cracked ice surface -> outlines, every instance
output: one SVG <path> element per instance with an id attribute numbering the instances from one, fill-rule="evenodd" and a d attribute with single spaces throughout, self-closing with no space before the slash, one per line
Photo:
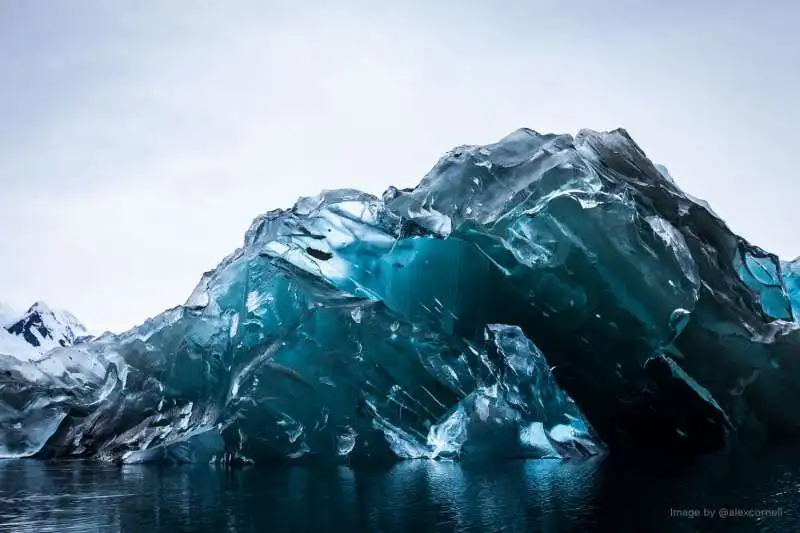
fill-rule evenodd
<path id="1" fill-rule="evenodd" d="M 6 352 L 0 360 L 0 456 L 86 456 L 115 461 L 234 461 L 311 457 L 585 457 L 603 449 L 692 454 L 720 448 L 735 434 L 745 441 L 791 437 L 800 433 L 798 373 L 798 269 L 734 235 L 706 204 L 682 192 L 665 168 L 654 166 L 623 130 L 547 136 L 523 128 L 493 145 L 460 147 L 446 154 L 414 190 L 389 189 L 381 199 L 355 190 L 330 191 L 258 217 L 246 234 L 244 245 L 205 274 L 187 302 L 127 332 L 33 358 Z"/>

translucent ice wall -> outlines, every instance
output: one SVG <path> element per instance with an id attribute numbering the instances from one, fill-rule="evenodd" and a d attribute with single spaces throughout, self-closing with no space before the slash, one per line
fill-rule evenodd
<path id="1" fill-rule="evenodd" d="M 708 206 L 682 192 L 664 169 L 654 166 L 624 131 L 547 136 L 521 129 L 493 145 L 460 147 L 446 154 L 414 190 L 389 189 L 381 199 L 353 190 L 330 191 L 256 218 L 241 247 L 203 278 L 187 302 L 122 335 L 108 335 L 82 346 L 51 352 L 42 361 L 3 360 L 0 378 L 0 455 L 87 456 L 118 461 L 362 457 L 586 457 L 604 449 L 688 455 L 717 449 L 734 439 L 750 442 L 795 437 L 798 433 L 798 269 L 734 236 Z"/>

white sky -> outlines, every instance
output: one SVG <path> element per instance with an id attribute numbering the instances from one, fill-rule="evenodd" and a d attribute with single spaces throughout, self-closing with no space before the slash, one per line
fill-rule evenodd
<path id="1" fill-rule="evenodd" d="M 796 154 L 800 154 L 800 70 L 799 3 L 791 1 L 639 0 L 402 1 L 301 2 L 152 0 L 128 1 L 0 1 L 0 298 L 20 310 L 40 299 L 71 310 L 93 330 L 122 330 L 185 300 L 202 274 L 240 244 L 251 219 L 269 209 L 290 206 L 298 196 L 344 186 L 379 193 L 389 185 L 413 186 L 444 152 L 456 145 L 492 142 L 522 125 L 544 132 L 575 133 L 581 128 L 606 129 L 624 126 L 655 161 L 665 164 L 685 190 L 708 201 L 736 232 L 788 259 L 800 253 L 797 232 Z"/>

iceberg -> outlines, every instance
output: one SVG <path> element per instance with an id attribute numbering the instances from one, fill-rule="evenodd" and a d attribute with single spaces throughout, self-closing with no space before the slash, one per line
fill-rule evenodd
<path id="1" fill-rule="evenodd" d="M 245 234 L 244 245 L 203 276 L 187 302 L 121 334 L 110 334 L 33 358 L 5 354 L 0 361 L 0 457 L 87 457 L 116 462 L 216 462 L 231 464 L 278 459 L 550 457 L 576 459 L 605 452 L 690 455 L 718 450 L 732 442 L 759 443 L 795 437 L 800 433 L 800 324 L 800 266 L 782 261 L 732 233 L 707 204 L 684 193 L 664 167 L 654 165 L 624 130 L 555 135 L 520 129 L 493 145 L 459 147 L 446 154 L 414 189 L 389 188 L 381 198 L 355 190 L 334 190 L 258 216 Z"/>

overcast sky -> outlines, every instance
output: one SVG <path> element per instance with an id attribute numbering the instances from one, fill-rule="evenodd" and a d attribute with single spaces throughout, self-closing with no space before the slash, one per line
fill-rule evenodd
<path id="1" fill-rule="evenodd" d="M 322 188 L 353 187 L 379 193 L 388 185 L 413 186 L 444 152 L 456 145 L 492 142 L 522 125 L 557 134 L 624 126 L 653 159 L 666 165 L 683 189 L 708 201 L 738 234 L 789 259 L 799 254 L 797 160 L 800 151 L 800 3 L 793 1 L 663 0 L 377 1 L 304 2 L 151 0 L 130 1 L 0 0 L 0 299 L 22 310 L 38 299 L 71 310 L 93 330 L 122 330 L 185 300 L 202 274 L 240 244 L 251 219 L 269 209 L 290 206 L 299 195 L 317 194 Z"/>

